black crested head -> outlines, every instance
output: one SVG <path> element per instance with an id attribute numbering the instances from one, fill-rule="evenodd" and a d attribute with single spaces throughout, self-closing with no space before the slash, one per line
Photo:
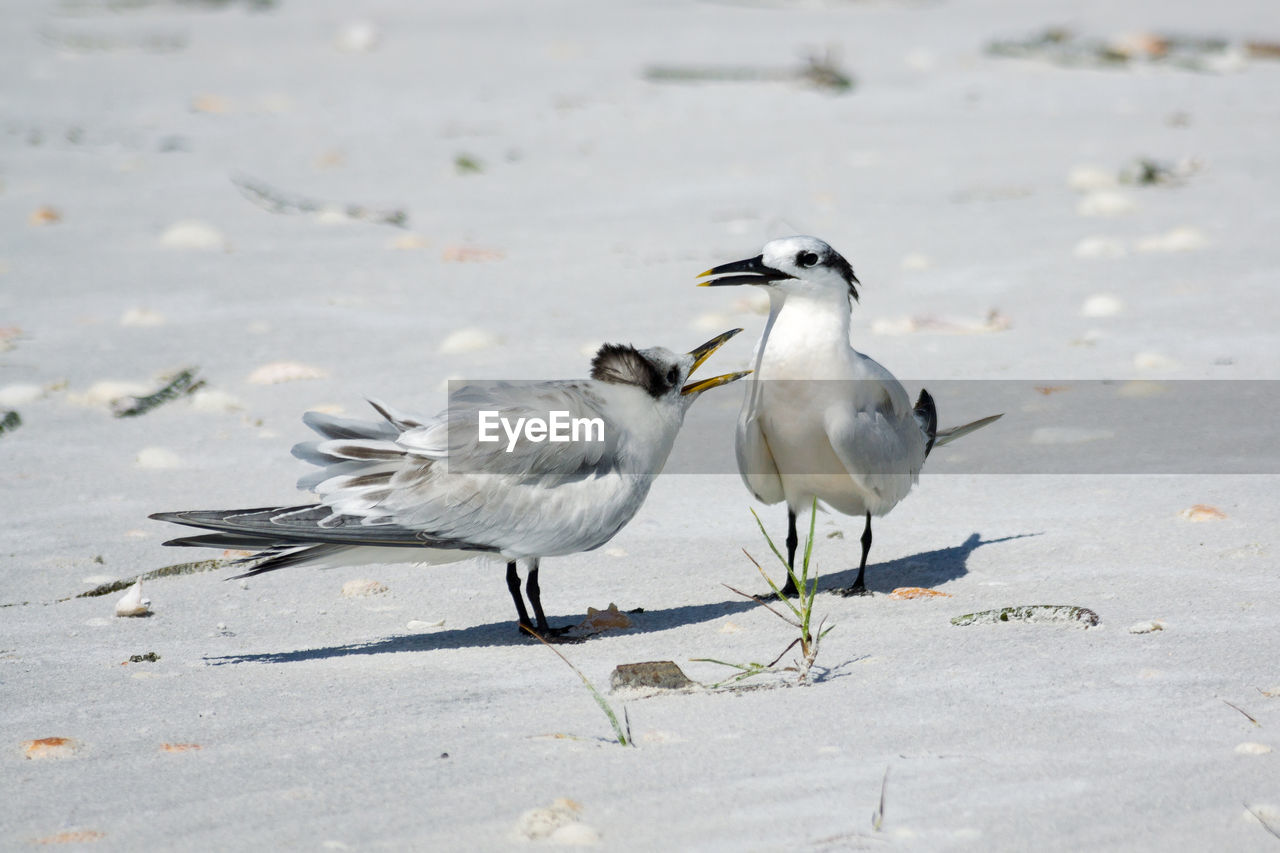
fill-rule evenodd
<path id="1" fill-rule="evenodd" d="M 849 262 L 833 249 L 822 259 L 822 263 L 838 272 L 848 285 L 850 298 L 855 301 L 859 301 L 859 294 L 856 285 L 860 284 Z"/>
<path id="2" fill-rule="evenodd" d="M 655 398 L 660 397 L 668 391 L 674 383 L 668 383 L 657 367 L 648 360 L 634 346 L 618 344 L 603 344 L 593 358 L 590 375 L 593 380 L 616 384 L 625 384 L 638 386 Z"/>

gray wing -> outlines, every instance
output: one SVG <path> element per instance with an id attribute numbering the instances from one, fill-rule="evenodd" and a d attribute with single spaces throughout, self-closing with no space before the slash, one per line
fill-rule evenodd
<path id="1" fill-rule="evenodd" d="M 364 424 L 309 412 L 305 420 L 323 439 L 295 446 L 294 454 L 321 467 L 298 483 L 316 493 L 329 514 L 315 522 L 319 528 L 368 528 L 372 537 L 380 527 L 414 532 L 434 542 L 465 543 L 465 547 L 550 555 L 598 546 L 629 520 L 642 501 L 648 486 L 618 472 L 616 424 L 611 423 L 590 381 L 469 386 L 451 395 L 449 408 L 432 419 L 417 419 L 371 401 L 386 423 Z M 479 412 L 492 412 L 514 424 L 522 417 L 546 417 L 551 410 L 566 412 L 568 418 L 600 419 L 602 440 L 562 442 L 518 440 L 509 452 L 506 434 L 489 443 L 477 440 Z"/>
<path id="2" fill-rule="evenodd" d="M 749 491 L 759 500 L 767 504 L 774 504 L 783 500 L 784 494 L 782 480 L 759 421 L 756 402 L 759 388 L 753 379 L 747 391 L 737 425 L 735 445 L 735 452 L 740 474 Z"/>
<path id="3" fill-rule="evenodd" d="M 861 382 L 859 386 L 861 399 L 849 399 L 828 408 L 824 415 L 824 428 L 833 450 L 859 488 L 879 499 L 882 512 L 895 505 L 906 495 L 917 480 L 926 455 L 926 439 L 917 422 L 904 389 L 899 385 L 905 405 L 900 407 L 891 388 L 882 386 L 878 395 L 871 394 L 872 383 Z"/>

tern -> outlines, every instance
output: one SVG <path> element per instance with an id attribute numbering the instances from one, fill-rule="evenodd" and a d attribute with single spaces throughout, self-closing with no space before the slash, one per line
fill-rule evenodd
<path id="1" fill-rule="evenodd" d="M 700 274 L 700 286 L 763 286 L 770 297 L 770 314 L 755 350 L 753 376 L 747 388 L 736 431 L 736 455 L 741 476 L 750 492 L 766 505 L 785 501 L 788 508 L 787 562 L 794 568 L 797 512 L 813 505 L 814 500 L 845 515 L 865 517 L 858 574 L 852 586 L 838 591 L 845 595 L 866 594 L 865 570 L 872 539 L 871 518 L 890 512 L 911 490 L 930 451 L 1000 418 L 999 414 L 940 432 L 933 398 L 923 388 L 914 407 L 905 388 L 884 366 L 850 346 L 851 311 L 860 283 L 848 261 L 824 241 L 807 235 L 769 241 L 757 257 L 717 266 Z M 796 588 L 789 575 L 783 594 L 796 595 Z"/>
<path id="2" fill-rule="evenodd" d="M 370 399 L 382 421 L 361 421 L 308 411 L 302 421 L 322 438 L 296 445 L 292 454 L 320 468 L 299 480 L 298 487 L 315 493 L 320 501 L 308 505 L 222 511 L 157 512 L 150 518 L 214 531 L 167 541 L 166 545 L 247 549 L 257 552 L 242 562 L 260 561 L 240 578 L 297 565 L 332 567 L 381 562 L 441 564 L 486 554 L 507 562 L 507 585 L 516 607 L 521 631 L 555 637 L 570 629 L 551 629 L 542 608 L 538 578 L 540 559 L 599 548 L 633 518 L 667 459 L 690 404 L 703 392 L 748 375 L 740 371 L 688 383 L 689 375 L 741 329 L 733 329 L 682 355 L 660 347 L 639 350 L 630 345 L 604 344 L 593 357 L 590 379 L 517 383 L 470 384 L 451 393 L 449 407 L 432 418 L 417 418 Z M 557 418 L 587 424 L 582 434 L 548 441 L 547 426 Z M 532 622 L 521 595 L 517 562 L 528 564 L 526 593 L 535 617 Z M 504 423 L 495 440 L 484 424 Z"/>

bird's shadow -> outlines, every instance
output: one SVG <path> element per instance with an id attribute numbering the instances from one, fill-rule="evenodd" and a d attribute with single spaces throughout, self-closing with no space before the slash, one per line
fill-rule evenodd
<path id="1" fill-rule="evenodd" d="M 531 645 L 538 642 L 519 631 L 511 620 L 504 620 L 464 628 L 390 637 L 369 641 L 290 651 L 208 656 L 203 659 L 210 665 L 244 663 L 288 663 L 348 656 L 479 647 Z M 886 592 L 900 586 L 933 586 L 965 575 L 968 556 L 978 547 L 1041 534 L 1020 534 L 985 540 L 976 531 L 959 545 L 916 554 L 867 567 L 868 588 L 874 592 Z M 735 597 L 724 601 L 675 607 L 634 613 L 630 633 L 651 633 L 710 621 L 729 614 L 739 613 L 759 606 L 756 601 Z M 857 568 L 822 576 L 820 592 L 850 586 L 857 576 Z"/>

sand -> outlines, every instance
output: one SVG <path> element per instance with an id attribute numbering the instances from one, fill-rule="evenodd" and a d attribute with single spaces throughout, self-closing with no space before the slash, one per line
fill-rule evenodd
<path id="1" fill-rule="evenodd" d="M 1277 475 L 1270 473 L 1053 472 L 1055 454 L 1084 440 L 1106 442 L 1087 407 L 1071 406 L 1073 381 L 1276 380 L 1277 175 L 1273 135 L 1280 63 L 1228 52 L 1204 72 L 1152 61 L 1101 69 L 987 55 L 984 45 L 1064 24 L 1098 39 L 1152 31 L 1271 40 L 1267 2 L 1188 3 L 521 3 L 415 4 L 110 2 L 10 3 L 0 45 L 0 407 L 21 419 L 0 433 L 0 793 L 0 848 L 56 842 L 106 849 L 493 849 L 573 843 L 612 849 L 1274 849 L 1280 829 L 1280 663 Z M 219 553 L 161 548 L 174 531 L 145 517 L 153 511 L 294 503 L 305 409 L 364 414 L 366 394 L 427 415 L 442 406 L 448 379 L 580 377 L 601 340 L 687 349 L 730 326 L 748 329 L 715 358 L 724 371 L 745 364 L 764 320 L 748 293 L 694 289 L 696 273 L 795 232 L 821 235 L 850 258 L 863 284 L 854 341 L 907 381 L 1028 380 L 1000 424 L 938 452 L 916 491 L 876 526 L 867 599 L 819 594 L 815 612 L 832 624 L 808 687 L 765 676 L 761 690 L 609 695 L 615 665 L 669 659 L 703 685 L 728 674 L 694 658 L 768 662 L 793 638 L 786 624 L 722 586 L 764 587 L 740 549 L 767 554 L 725 440 L 698 474 L 672 468 L 630 525 L 602 550 L 545 562 L 541 587 L 553 623 L 574 623 L 615 603 L 635 624 L 561 649 L 629 720 L 635 748 L 622 747 L 580 679 L 551 651 L 518 635 L 499 564 L 286 571 L 237 583 L 227 568 L 144 580 L 150 616 L 115 617 L 117 593 L 69 599 L 98 585 Z M 852 582 L 860 522 L 826 514 L 817 521 L 816 563 L 824 590 Z M 953 626 L 954 616 L 1026 604 L 1089 607 L 1098 626 L 1030 620 Z M 133 418 L 112 417 L 110 400 L 153 392 L 186 367 L 206 385 Z M 826 50 L 856 84 L 845 93 L 812 88 L 785 75 Z M 760 70 L 753 81 L 647 79 L 650 67 Z M 699 400 L 689 423 L 731 422 L 741 393 L 729 387 Z M 1118 178 L 1140 156 L 1178 167 L 1174 183 L 1144 186 Z M 944 425 L 989 413 L 955 390 L 935 395 Z M 979 460 L 1004 446 L 1027 465 L 986 474 Z M 755 506 L 778 539 L 786 532 L 781 508 Z M 891 599 L 897 587 L 935 588 L 948 596 Z M 1032 443 L 1048 400 L 1062 420 Z"/>

